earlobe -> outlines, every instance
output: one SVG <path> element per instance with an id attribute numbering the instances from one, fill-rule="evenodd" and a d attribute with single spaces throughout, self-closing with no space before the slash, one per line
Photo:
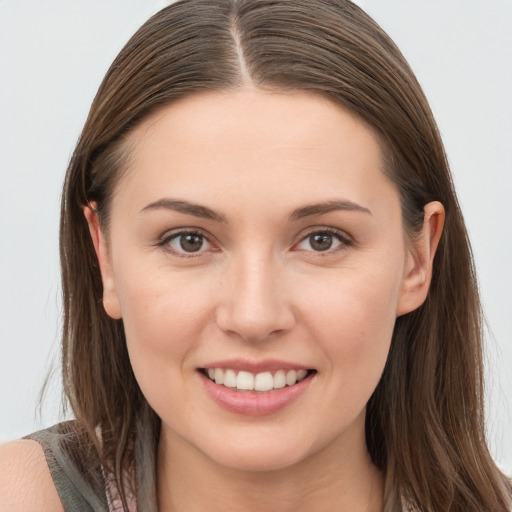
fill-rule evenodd
<path id="1" fill-rule="evenodd" d="M 103 305 L 106 312 L 112 319 L 119 319 L 122 317 L 120 305 L 115 285 L 113 273 L 106 242 L 103 234 L 101 228 L 95 202 L 91 202 L 89 206 L 84 206 L 83 210 L 89 229 L 90 234 L 99 264 L 103 287 Z"/>
<path id="2" fill-rule="evenodd" d="M 421 232 L 411 243 L 407 258 L 403 281 L 397 308 L 397 316 L 401 316 L 418 308 L 425 300 L 431 283 L 434 257 L 443 231 L 445 216 L 444 206 L 436 200 L 427 204 L 424 208 L 424 220 Z"/>

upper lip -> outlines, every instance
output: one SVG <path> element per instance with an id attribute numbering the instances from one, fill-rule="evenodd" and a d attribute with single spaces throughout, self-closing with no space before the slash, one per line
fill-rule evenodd
<path id="1" fill-rule="evenodd" d="M 256 361 L 240 358 L 228 359 L 210 362 L 200 367 L 207 369 L 212 368 L 231 369 L 241 371 L 246 371 L 257 374 L 268 371 L 289 370 L 308 370 L 312 369 L 311 367 L 296 363 L 273 359 L 268 359 Z"/>

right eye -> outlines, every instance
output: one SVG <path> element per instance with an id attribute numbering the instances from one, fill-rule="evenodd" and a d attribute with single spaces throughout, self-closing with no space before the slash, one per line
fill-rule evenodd
<path id="1" fill-rule="evenodd" d="M 191 231 L 182 231 L 177 233 L 171 234 L 162 241 L 160 245 L 165 248 L 168 248 L 171 252 L 175 253 L 179 256 L 185 257 L 197 255 L 200 255 L 211 248 L 211 244 L 202 233 Z"/>

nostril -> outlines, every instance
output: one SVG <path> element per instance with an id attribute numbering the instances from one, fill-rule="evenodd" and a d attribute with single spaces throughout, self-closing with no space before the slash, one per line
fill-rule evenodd
<path id="1" fill-rule="evenodd" d="M 251 314 L 247 311 L 243 311 L 241 306 L 234 306 L 230 311 L 219 311 L 217 315 L 216 322 L 219 328 L 224 332 L 233 336 L 237 336 L 245 341 L 253 343 L 258 343 L 283 334 L 290 331 L 296 322 L 291 312 L 283 312 L 279 314 L 272 314 L 269 312 L 261 312 L 258 314 Z"/>
<path id="2" fill-rule="evenodd" d="M 224 282 L 218 298 L 218 304 L 216 312 L 216 321 L 219 328 L 226 333 L 235 334 L 246 341 L 251 342 L 258 342 L 266 340 L 271 336 L 282 334 L 292 329 L 295 324 L 295 317 L 290 307 L 289 301 L 283 296 L 283 289 L 276 283 L 282 283 L 282 280 L 276 278 L 275 272 L 267 268 L 262 268 L 263 263 L 260 259 L 256 262 L 252 261 L 245 261 L 240 266 L 239 272 L 235 272 Z M 267 261 L 264 265 L 271 265 Z"/>

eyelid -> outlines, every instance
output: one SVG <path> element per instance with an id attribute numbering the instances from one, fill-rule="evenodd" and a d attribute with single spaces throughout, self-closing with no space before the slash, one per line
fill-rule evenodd
<path id="1" fill-rule="evenodd" d="M 294 244 L 292 249 L 299 251 L 300 250 L 313 253 L 320 256 L 327 256 L 354 244 L 352 237 L 342 230 L 336 228 L 325 226 L 316 226 L 307 228 L 306 232 L 301 233 L 299 241 Z M 321 234 L 326 233 L 332 235 L 340 241 L 340 246 L 333 249 L 328 249 L 324 251 L 319 251 L 299 249 L 295 249 L 298 245 L 314 234 Z"/>
<path id="2" fill-rule="evenodd" d="M 176 251 L 170 246 L 169 242 L 173 239 L 181 235 L 192 234 L 197 234 L 202 236 L 209 245 L 215 246 L 211 239 L 212 237 L 203 230 L 203 229 L 191 226 L 192 227 L 183 227 L 172 229 L 167 231 L 159 237 L 157 242 L 155 245 L 168 253 L 180 258 L 196 258 L 202 256 L 206 253 L 211 251 L 211 247 L 207 250 L 189 253 Z M 217 252 L 214 248 L 212 252 Z"/>
<path id="3" fill-rule="evenodd" d="M 212 239 L 213 237 L 202 229 L 194 226 L 189 226 L 172 229 L 164 232 L 158 239 L 155 246 L 161 248 L 167 252 L 182 258 L 196 258 L 201 256 L 208 252 L 219 252 L 219 248 Z M 311 226 L 302 232 L 298 241 L 292 245 L 292 250 L 311 252 L 319 256 L 326 256 L 350 246 L 355 243 L 352 237 L 340 229 L 327 226 Z M 178 252 L 170 247 L 169 242 L 172 238 L 187 234 L 199 234 L 212 246 L 207 250 L 194 253 Z M 320 251 L 296 249 L 298 245 L 309 237 L 318 233 L 327 233 L 334 236 L 341 242 L 340 246 L 333 249 L 328 249 L 324 251 Z"/>

